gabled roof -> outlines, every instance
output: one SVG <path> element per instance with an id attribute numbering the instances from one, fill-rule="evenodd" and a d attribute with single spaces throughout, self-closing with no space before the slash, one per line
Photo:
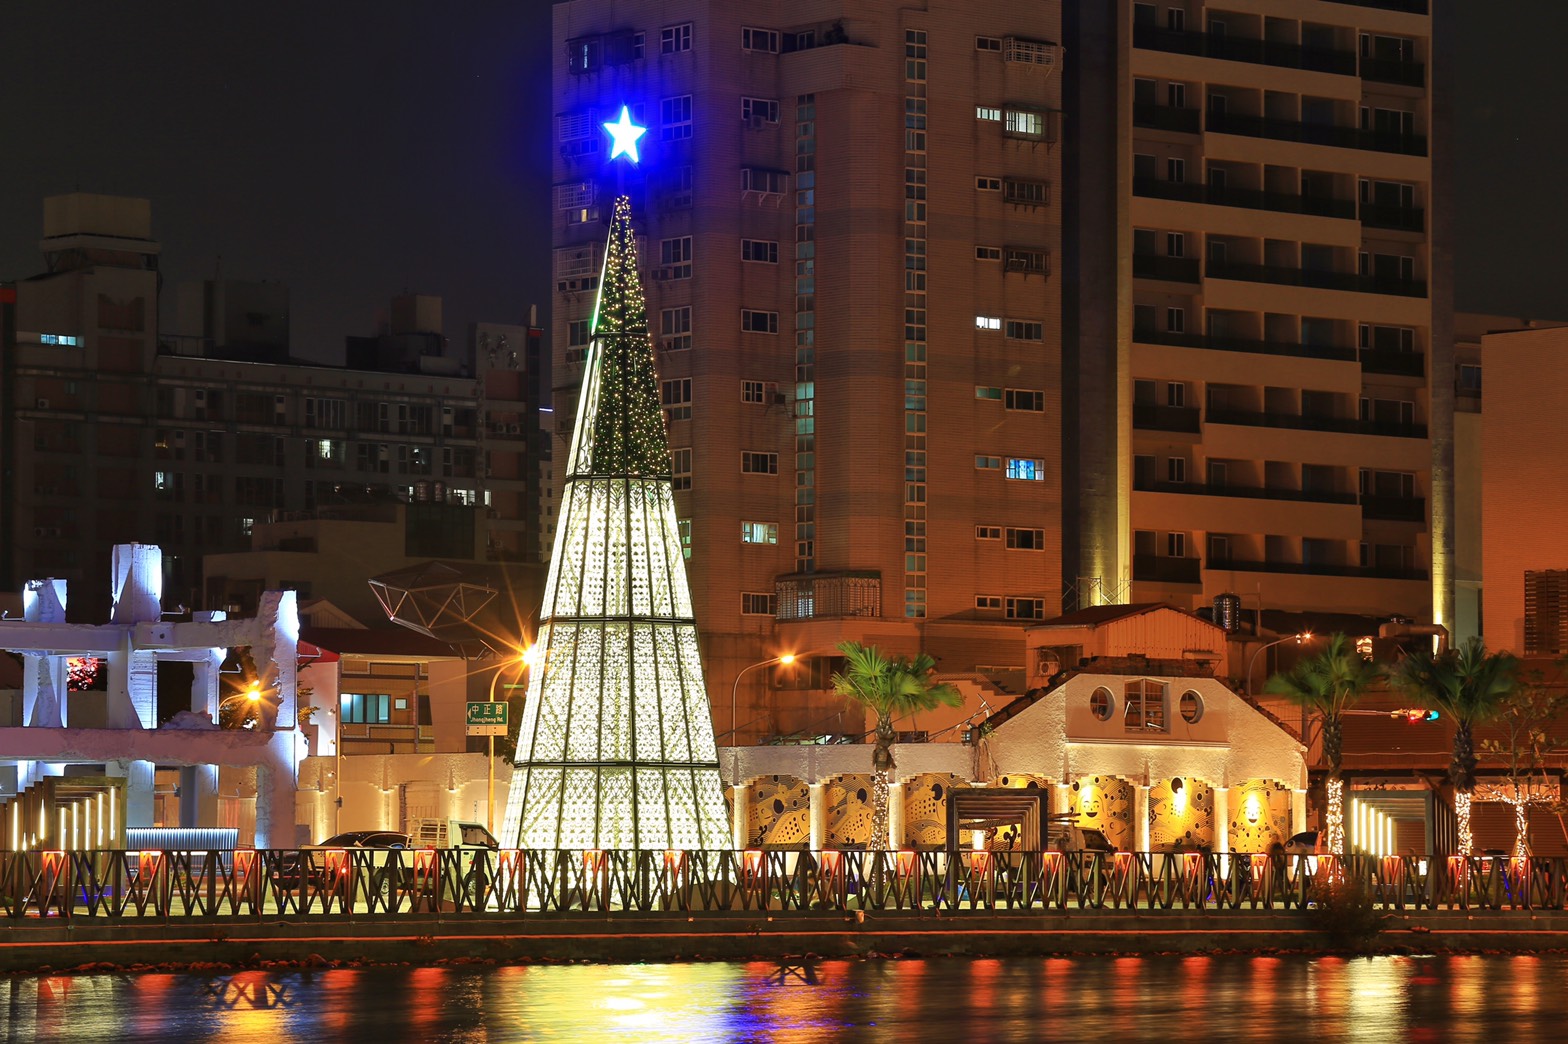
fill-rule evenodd
<path id="1" fill-rule="evenodd" d="M 1110 622 L 1139 615 L 1161 609 L 1168 609 L 1178 612 L 1187 612 L 1166 602 L 1140 603 L 1096 606 L 1078 610 L 1038 624 L 1034 627 L 1093 627 Z"/>

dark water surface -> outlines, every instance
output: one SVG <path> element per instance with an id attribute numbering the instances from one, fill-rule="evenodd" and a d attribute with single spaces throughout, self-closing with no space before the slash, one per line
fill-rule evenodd
<path id="1" fill-rule="evenodd" d="M 1568 957 L 1477 956 L 1360 958 L 1194 957 L 820 961 L 804 967 L 761 962 L 658 965 L 404 968 L 0 978 L 5 1040 L 286 1042 L 291 1041 L 928 1041 L 974 1044 L 991 1041 L 1548 1041 L 1568 1039 Z"/>

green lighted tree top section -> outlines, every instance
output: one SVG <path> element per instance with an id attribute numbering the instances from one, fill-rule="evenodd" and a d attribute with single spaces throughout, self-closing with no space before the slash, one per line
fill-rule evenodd
<path id="1" fill-rule="evenodd" d="M 644 297 L 638 274 L 638 261 L 629 196 L 616 198 L 592 326 L 592 337 L 579 420 L 580 431 L 571 473 L 575 475 L 669 475 L 670 462 Z"/>

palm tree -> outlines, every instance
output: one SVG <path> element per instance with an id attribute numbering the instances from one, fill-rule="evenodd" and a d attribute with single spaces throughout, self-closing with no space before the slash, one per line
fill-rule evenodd
<path id="1" fill-rule="evenodd" d="M 1480 639 L 1472 637 L 1456 650 L 1448 650 L 1438 656 L 1420 648 L 1408 654 L 1395 669 L 1391 678 L 1396 687 L 1422 706 L 1453 718 L 1455 726 L 1449 775 L 1455 791 L 1458 855 L 1469 855 L 1472 849 L 1471 818 L 1471 797 L 1476 785 L 1476 754 L 1472 726 L 1499 716 L 1517 685 L 1518 659 L 1508 652 L 1489 654 Z"/>
<path id="2" fill-rule="evenodd" d="M 892 750 L 895 735 L 893 727 L 896 718 L 942 705 L 958 707 L 963 699 L 951 684 L 934 682 L 932 676 L 936 662 L 927 654 L 921 653 L 912 658 L 903 656 L 887 657 L 875 646 L 865 646 L 853 641 L 844 641 L 836 647 L 846 657 L 845 671 L 834 674 L 831 680 L 835 692 L 860 704 L 876 714 L 876 740 L 873 757 L 873 849 L 886 850 L 889 843 L 888 809 L 890 778 L 895 765 Z"/>
<path id="3" fill-rule="evenodd" d="M 1321 715 L 1323 760 L 1328 764 L 1325 823 L 1328 851 L 1342 854 L 1345 848 L 1342 769 L 1343 715 L 1383 673 L 1381 669 L 1359 653 L 1343 632 L 1330 635 L 1324 652 L 1298 662 L 1290 672 L 1274 674 L 1265 685 L 1264 692 L 1283 696 Z"/>

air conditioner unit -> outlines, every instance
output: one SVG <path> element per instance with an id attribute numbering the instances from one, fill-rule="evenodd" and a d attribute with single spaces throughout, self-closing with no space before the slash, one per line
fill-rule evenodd
<path id="1" fill-rule="evenodd" d="M 778 405 L 782 405 L 787 404 L 788 400 L 787 394 L 783 392 L 775 391 L 773 395 L 772 403 Z"/>
<path id="2" fill-rule="evenodd" d="M 47 535 L 48 531 L 47 527 L 39 526 L 35 526 L 33 530 L 35 537 L 44 537 Z"/>
<path id="3" fill-rule="evenodd" d="M 507 425 L 507 434 L 521 434 L 521 425 L 516 423 Z"/>
<path id="4" fill-rule="evenodd" d="M 746 117 L 744 121 L 747 128 L 753 130 L 761 130 L 766 126 L 767 122 L 764 117 L 757 115 Z"/>
<path id="5" fill-rule="evenodd" d="M 50 408 L 50 400 L 46 398 L 40 397 L 35 400 L 35 407 L 42 410 Z"/>

